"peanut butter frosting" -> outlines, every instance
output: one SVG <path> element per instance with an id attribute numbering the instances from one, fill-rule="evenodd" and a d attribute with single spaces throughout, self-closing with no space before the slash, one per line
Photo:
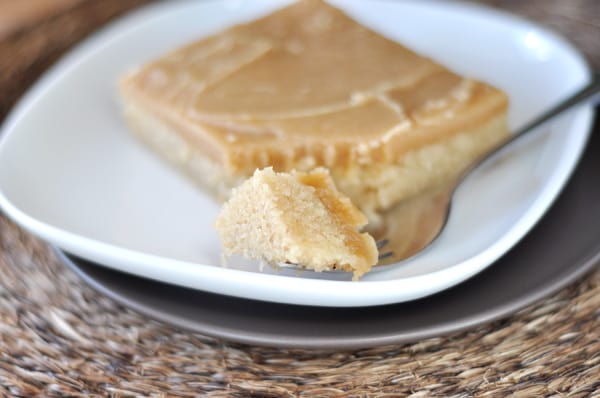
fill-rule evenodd
<path id="1" fill-rule="evenodd" d="M 123 82 L 123 90 L 160 114 L 190 141 L 205 149 L 206 155 L 232 172 L 250 173 L 257 167 L 273 166 L 280 170 L 301 166 L 343 166 L 351 163 L 362 164 L 395 161 L 407 151 L 440 139 L 457 131 L 464 131 L 506 108 L 507 100 L 503 93 L 481 82 L 461 77 L 432 61 L 366 28 L 335 8 L 320 0 L 301 0 L 293 4 L 255 21 L 235 26 L 215 35 L 188 45 L 146 65 Z"/>

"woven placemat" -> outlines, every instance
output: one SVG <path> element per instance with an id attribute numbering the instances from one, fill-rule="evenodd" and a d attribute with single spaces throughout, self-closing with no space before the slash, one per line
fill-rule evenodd
<path id="1" fill-rule="evenodd" d="M 96 293 L 62 265 L 47 245 L 0 216 L 0 394 L 8 396 L 119 396 L 306 397 L 429 396 L 600 396 L 600 271 L 596 271 L 555 295 L 508 318 L 465 332 L 410 344 L 349 351 L 327 351 L 267 348 L 235 344 L 178 330 L 139 315 Z M 6 114 L 14 102 L 41 73 L 68 48 L 114 17 L 144 2 L 140 0 L 82 1 L 40 22 L 16 31 L 0 42 L 0 117 Z M 567 34 L 573 29 L 578 33 L 570 36 L 585 52 L 598 70 L 599 9 L 597 1 L 557 1 L 507 1 L 489 2 L 545 21 Z"/>

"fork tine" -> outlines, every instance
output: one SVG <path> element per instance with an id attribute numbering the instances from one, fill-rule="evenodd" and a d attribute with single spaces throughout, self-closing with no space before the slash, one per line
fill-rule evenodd
<path id="1" fill-rule="evenodd" d="M 389 240 L 387 239 L 383 239 L 376 242 L 377 249 L 380 250 L 384 247 L 389 243 Z M 393 253 L 392 251 L 388 251 L 384 253 L 380 253 L 378 257 L 378 260 L 381 260 L 389 257 L 393 255 Z"/>
<path id="2" fill-rule="evenodd" d="M 383 239 L 376 242 L 376 246 L 378 250 L 382 249 L 383 247 L 389 243 L 389 240 L 387 239 Z"/>
<path id="3" fill-rule="evenodd" d="M 392 256 L 393 254 L 392 250 L 387 252 L 383 253 L 378 256 L 378 260 L 382 260 Z"/>

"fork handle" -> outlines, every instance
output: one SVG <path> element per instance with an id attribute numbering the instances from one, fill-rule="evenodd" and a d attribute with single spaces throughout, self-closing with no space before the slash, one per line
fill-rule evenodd
<path id="1" fill-rule="evenodd" d="M 513 134 L 513 138 L 516 138 L 532 130 L 553 118 L 564 111 L 581 104 L 589 102 L 596 106 L 600 101 L 600 73 L 594 73 L 591 82 L 586 85 L 570 96 L 559 103 L 555 106 L 533 120 L 518 130 Z"/>

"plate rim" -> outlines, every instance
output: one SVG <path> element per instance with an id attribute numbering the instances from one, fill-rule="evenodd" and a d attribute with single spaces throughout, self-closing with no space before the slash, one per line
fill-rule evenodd
<path id="1" fill-rule="evenodd" d="M 566 272 L 556 275 L 544 287 L 509 301 L 501 305 L 461 319 L 457 322 L 445 322 L 433 328 L 424 328 L 408 333 L 390 333 L 364 337 L 315 337 L 300 339 L 275 333 L 245 333 L 242 328 L 237 329 L 206 325 L 201 326 L 188 320 L 166 313 L 153 310 L 135 300 L 125 297 L 114 291 L 85 272 L 69 254 L 55 247 L 52 249 L 63 264 L 94 290 L 143 315 L 175 327 L 215 338 L 220 338 L 238 343 L 280 348 L 319 349 L 357 349 L 384 345 L 409 343 L 424 339 L 444 336 L 468 330 L 474 327 L 502 319 L 515 313 L 570 285 L 591 272 L 600 264 L 600 243 L 596 252 L 583 260 L 574 272 Z M 122 271 L 107 268 L 107 272 L 118 273 Z M 160 281 L 150 280 L 155 283 L 166 284 Z M 265 302 L 268 304 L 285 305 L 285 304 Z M 104 267 L 93 262 L 93 266 Z M 217 293 L 209 293 L 218 296 L 224 296 Z M 144 278 L 133 274 L 134 278 Z"/>

